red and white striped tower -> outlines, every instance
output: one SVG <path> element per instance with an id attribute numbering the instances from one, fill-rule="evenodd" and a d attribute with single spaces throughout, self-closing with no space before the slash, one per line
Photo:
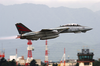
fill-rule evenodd
<path id="1" fill-rule="evenodd" d="M 61 60 L 59 65 L 61 66 L 61 63 L 64 62 L 63 66 L 67 66 L 65 65 L 66 61 L 65 52 L 65 47 L 64 49 L 64 53 Z M 63 59 L 64 59 L 64 60 L 63 61 Z"/>
<path id="2" fill-rule="evenodd" d="M 28 44 L 27 42 L 28 48 L 27 46 L 28 54 L 26 63 L 30 63 L 30 60 L 33 60 L 32 53 L 32 44 L 31 40 L 28 40 Z"/>
<path id="3" fill-rule="evenodd" d="M 16 61 L 17 59 L 17 48 L 16 50 Z"/>
<path id="4" fill-rule="evenodd" d="M 15 60 L 17 61 L 17 48 L 16 51 L 16 59 Z M 16 61 L 16 66 L 18 65 L 18 61 L 17 63 Z"/>
<path id="5" fill-rule="evenodd" d="M 5 56 L 5 49 L 3 49 L 1 56 L 3 59 Z"/>
<path id="6" fill-rule="evenodd" d="M 0 60 L 2 58 L 1 51 L 0 52 Z"/>
<path id="7" fill-rule="evenodd" d="M 64 49 L 64 66 L 65 66 L 66 61 L 65 54 L 65 47 Z"/>
<path id="8" fill-rule="evenodd" d="M 45 50 L 45 61 L 43 62 L 47 63 L 48 66 L 48 49 L 47 45 L 47 41 L 46 39 Z"/>
<path id="9" fill-rule="evenodd" d="M 2 58 L 6 57 L 5 56 L 5 53 L 3 51 Z"/>

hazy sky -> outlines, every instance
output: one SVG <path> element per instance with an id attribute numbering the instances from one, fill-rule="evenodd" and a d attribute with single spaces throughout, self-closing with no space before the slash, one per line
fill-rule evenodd
<path id="1" fill-rule="evenodd" d="M 80 21 L 80 20 L 76 19 L 75 20 L 73 15 L 72 17 L 74 20 L 72 20 L 70 16 L 69 19 L 70 22 L 78 20 L 77 24 L 82 24 L 83 26 L 85 25 L 93 28 L 93 30 L 86 32 L 88 33 L 72 34 L 63 34 L 59 37 L 55 39 L 49 40 L 49 45 L 52 45 L 48 47 L 52 49 L 53 48 L 57 48 L 56 50 L 54 49 L 50 51 L 51 55 L 53 54 L 58 54 L 59 59 L 60 58 L 61 58 L 63 53 L 60 53 L 63 52 L 63 47 L 66 47 L 67 53 L 66 53 L 68 56 L 69 54 L 72 59 L 78 55 L 76 55 L 77 49 L 77 48 L 79 49 L 86 44 L 87 45 L 91 48 L 95 50 L 95 54 L 96 53 L 98 54 L 94 56 L 97 57 L 99 57 L 100 56 L 99 51 L 99 45 L 100 41 L 99 39 L 100 37 L 98 37 L 100 32 L 98 29 L 99 27 L 99 22 L 100 22 L 98 18 L 97 19 L 98 21 L 96 22 L 96 18 L 94 17 L 98 14 L 92 13 L 94 12 L 88 11 L 86 8 L 86 14 L 83 13 L 82 15 L 86 15 L 87 14 L 89 15 L 85 17 L 90 17 L 83 21 L 84 18 Z M 2 18 L 0 16 L 0 22 L 2 22 L 1 27 L 4 27 L 3 29 L 1 28 L 2 32 L 0 35 L 3 36 L 11 36 L 13 37 L 6 37 L 6 39 L 12 39 L 16 36 L 13 36 L 11 35 L 19 35 L 18 34 L 17 30 L 15 26 L 15 22 L 22 22 L 29 27 L 32 27 L 32 30 L 42 29 L 43 28 L 45 23 L 48 24 L 44 27 L 48 28 L 49 26 L 51 27 L 55 27 L 60 25 L 69 23 L 66 19 L 68 17 L 67 15 L 64 21 L 62 21 L 63 19 L 63 17 L 58 17 L 54 16 L 54 20 L 53 19 L 52 21 L 53 17 L 46 17 L 49 18 L 45 20 L 45 17 L 43 17 L 43 21 L 41 18 L 40 14 L 36 11 L 33 10 L 35 9 L 32 9 L 32 12 L 28 13 L 26 10 L 24 15 L 25 16 L 21 15 L 24 11 L 17 11 L 15 9 L 15 13 L 13 10 L 13 8 L 12 8 L 8 10 L 10 11 L 5 10 L 2 14 L 2 11 L 0 15 L 3 15 Z M 0 4 L 6 5 L 21 4 L 26 3 L 41 4 L 48 5 L 50 7 L 57 7 L 61 6 L 70 7 L 88 7 L 95 3 L 100 2 L 100 0 L 0 0 Z M 0 38 L 0 45 L 1 47 L 3 43 L 6 51 L 6 56 L 7 58 L 15 52 L 15 51 L 10 52 L 10 51 L 15 49 L 18 48 L 19 52 L 18 54 L 19 56 L 24 55 L 26 58 L 27 56 L 27 48 L 26 50 L 27 45 L 27 41 L 25 40 L 21 41 L 23 40 L 18 39 L 11 41 L 13 40 L 8 40 L 4 41 L 5 37 L 4 38 Z M 33 42 L 33 46 L 35 47 L 35 52 L 34 50 L 33 58 L 36 58 L 44 60 L 44 55 L 45 41 L 42 41 L 38 40 Z M 30 13 L 32 13 L 32 17 L 29 17 L 25 15 L 30 15 Z M 53 15 L 51 11 L 48 15 L 52 16 Z M 45 11 L 45 9 L 43 9 L 42 14 L 43 12 L 45 15 L 42 16 L 47 16 L 46 15 L 43 11 Z M 49 56 L 49 60 L 50 59 L 56 58 L 51 56 L 52 58 Z M 36 26 L 40 23 L 42 25 L 38 26 Z M 4 23 L 8 23 L 9 21 L 9 25 L 8 25 Z M 39 19 L 37 18 L 36 17 L 39 16 L 40 16 Z M 63 44 L 63 46 L 61 45 L 57 45 L 59 44 Z M 76 17 L 79 18 L 80 15 Z M 57 20 L 59 18 L 62 20 Z M 55 22 L 56 25 L 53 25 L 54 23 Z M 75 44 L 76 44 L 76 46 L 72 46 Z M 71 48 L 71 49 L 69 52 L 68 50 Z M 36 12 L 36 14 L 34 12 L 33 14 L 33 11 Z M 13 13 L 14 12 L 14 16 L 12 15 Z M 88 14 L 88 12 L 92 12 L 90 13 Z M 20 14 L 20 16 L 18 15 L 16 14 Z M 3 26 L 7 26 L 9 27 L 5 27 Z M 57 46 L 53 46 L 53 44 L 55 45 Z M 77 12 L 74 13 L 78 14 Z M 35 15 L 35 17 L 34 18 L 34 13 Z M 57 50 L 60 49 L 61 51 Z M 93 18 L 94 20 L 94 21 L 92 20 Z M 60 56 L 59 54 L 60 54 L 62 55 Z M 80 16 L 83 17 L 85 16 Z M 40 51 L 43 50 L 42 52 Z M 41 52 L 42 54 L 39 53 Z M 58 53 L 56 52 L 60 52 L 59 53 Z M 43 56 L 38 56 L 41 55 Z M 58 58 L 56 59 L 59 60 Z M 56 13 L 55 11 L 54 13 Z M 42 20 L 42 22 L 40 21 Z M 50 25 L 51 23 L 52 25 Z M 57 55 L 53 55 L 55 56 Z M 23 7 L 24 9 L 24 6 Z M 9 13 L 10 12 L 12 13 Z M 6 14 L 3 14 L 4 13 Z M 9 15 L 6 15 L 7 14 Z M 48 20 L 50 21 L 47 21 Z M 29 22 L 31 23 L 28 23 Z M 65 39 L 62 39 L 63 38 Z M 1 40 L 2 39 L 4 40 Z M 52 52 L 54 53 L 51 53 Z M 70 53 L 71 52 L 73 53 Z M 74 56 L 71 56 L 72 55 Z"/>
<path id="2" fill-rule="evenodd" d="M 44 4 L 49 6 L 50 7 L 57 7 L 61 6 L 70 7 L 86 7 L 87 6 L 88 7 L 94 3 L 100 2 L 100 0 L 0 0 L 0 4 L 7 5 L 19 4 L 26 3 L 40 4 Z"/>

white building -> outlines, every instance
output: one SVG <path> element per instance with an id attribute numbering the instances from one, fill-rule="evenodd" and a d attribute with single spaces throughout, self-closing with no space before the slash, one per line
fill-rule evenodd
<path id="1" fill-rule="evenodd" d="M 16 61 L 16 56 L 10 56 L 10 60 L 11 62 L 14 58 Z"/>

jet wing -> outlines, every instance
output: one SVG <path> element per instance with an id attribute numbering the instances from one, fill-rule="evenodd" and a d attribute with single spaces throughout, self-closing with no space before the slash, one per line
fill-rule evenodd
<path id="1" fill-rule="evenodd" d="M 68 29 L 70 28 L 64 27 L 58 27 L 56 28 L 51 28 L 51 30 L 59 30 Z"/>
<path id="2" fill-rule="evenodd" d="M 52 30 L 56 30 L 60 33 L 62 33 L 68 30 L 70 28 L 63 27 L 59 27 L 57 28 L 52 28 Z"/>
<path id="3" fill-rule="evenodd" d="M 54 31 L 52 29 L 43 29 L 39 32 L 47 32 Z"/>
<path id="4" fill-rule="evenodd" d="M 56 30 L 60 33 L 62 33 L 68 30 L 70 28 L 54 28 L 50 29 L 43 29 L 39 32 L 50 32 L 54 30 Z"/>
<path id="5" fill-rule="evenodd" d="M 58 30 L 60 34 L 61 33 L 65 33 L 68 32 L 69 27 L 68 29 L 62 29 Z"/>

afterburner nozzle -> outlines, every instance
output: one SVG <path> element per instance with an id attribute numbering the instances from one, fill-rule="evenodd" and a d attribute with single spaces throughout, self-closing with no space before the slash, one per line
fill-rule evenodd
<path id="1" fill-rule="evenodd" d="M 16 39 L 20 38 L 22 36 L 18 35 L 17 35 Z"/>

